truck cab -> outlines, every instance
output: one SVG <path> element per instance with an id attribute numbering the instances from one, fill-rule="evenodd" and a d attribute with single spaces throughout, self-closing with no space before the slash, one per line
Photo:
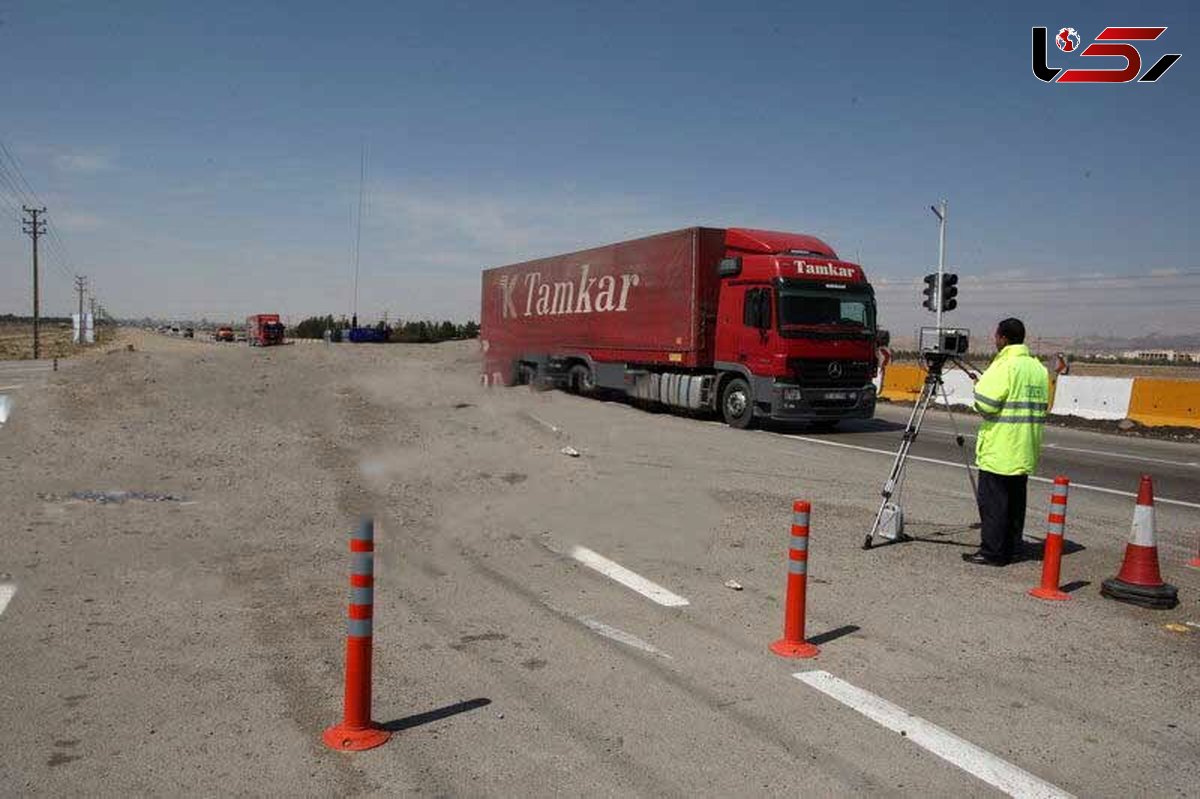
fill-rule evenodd
<path id="1" fill-rule="evenodd" d="M 873 290 L 859 265 L 841 260 L 829 245 L 813 236 L 748 229 L 727 229 L 726 251 L 718 266 L 719 284 L 713 366 L 723 376 L 715 397 L 724 420 L 734 426 L 747 427 L 756 417 L 833 424 L 841 419 L 873 417 L 876 395 L 873 379 L 878 371 L 877 347 L 884 342 L 876 324 L 876 303 Z"/>

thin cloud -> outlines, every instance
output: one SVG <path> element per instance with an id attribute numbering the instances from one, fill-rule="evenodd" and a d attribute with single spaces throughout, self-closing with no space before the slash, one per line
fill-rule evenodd
<path id="1" fill-rule="evenodd" d="M 59 227 L 65 231 L 74 232 L 85 232 L 99 230 L 106 226 L 105 219 L 93 213 L 70 211 L 62 211 L 55 215 L 55 221 Z"/>
<path id="2" fill-rule="evenodd" d="M 106 154 L 92 152 L 90 153 L 62 153 L 54 156 L 53 161 L 55 168 L 62 172 L 81 174 L 89 174 L 114 170 L 116 166 L 112 157 Z"/>

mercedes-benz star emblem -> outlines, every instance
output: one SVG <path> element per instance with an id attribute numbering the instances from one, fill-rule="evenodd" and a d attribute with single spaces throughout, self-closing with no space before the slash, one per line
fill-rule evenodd
<path id="1" fill-rule="evenodd" d="M 835 378 L 840 378 L 843 373 L 843 367 L 841 363 L 833 360 L 828 366 L 827 370 L 830 377 Z"/>

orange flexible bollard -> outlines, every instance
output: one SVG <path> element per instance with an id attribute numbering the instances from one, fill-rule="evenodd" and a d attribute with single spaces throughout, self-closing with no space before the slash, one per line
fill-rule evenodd
<path id="1" fill-rule="evenodd" d="M 344 711 L 342 722 L 325 730 L 323 736 L 324 743 L 332 749 L 355 751 L 374 748 L 388 741 L 392 734 L 371 720 L 372 688 L 372 671 L 374 527 L 372 519 L 363 519 L 350 541 L 351 561 L 350 584 L 351 588 L 346 645 Z"/>
<path id="2" fill-rule="evenodd" d="M 796 658 L 811 658 L 819 654 L 819 648 L 805 640 L 806 594 L 809 528 L 811 505 L 808 501 L 796 500 L 793 505 L 793 519 L 789 551 L 784 633 L 783 637 L 770 645 L 771 651 L 783 657 Z"/>
<path id="3" fill-rule="evenodd" d="M 1069 486 L 1068 478 L 1061 476 L 1055 478 L 1052 490 L 1051 503 L 1048 519 L 1048 529 L 1044 546 L 1041 585 L 1027 592 L 1032 596 L 1045 600 L 1063 601 L 1071 599 L 1070 595 L 1060 590 L 1059 586 Z"/>

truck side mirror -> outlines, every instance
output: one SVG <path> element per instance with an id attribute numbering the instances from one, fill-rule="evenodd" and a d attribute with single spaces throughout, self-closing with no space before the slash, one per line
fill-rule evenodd
<path id="1" fill-rule="evenodd" d="M 885 329 L 879 329 L 876 333 L 876 342 L 878 346 L 885 347 L 889 346 L 890 342 L 890 332 Z"/>
<path id="2" fill-rule="evenodd" d="M 718 275 L 721 277 L 732 277 L 740 274 L 742 266 L 742 260 L 740 256 L 723 258 L 718 265 Z"/>
<path id="3" fill-rule="evenodd" d="M 766 290 L 760 290 L 758 302 L 757 327 L 762 330 L 769 330 L 771 326 L 771 309 L 770 292 Z"/>

